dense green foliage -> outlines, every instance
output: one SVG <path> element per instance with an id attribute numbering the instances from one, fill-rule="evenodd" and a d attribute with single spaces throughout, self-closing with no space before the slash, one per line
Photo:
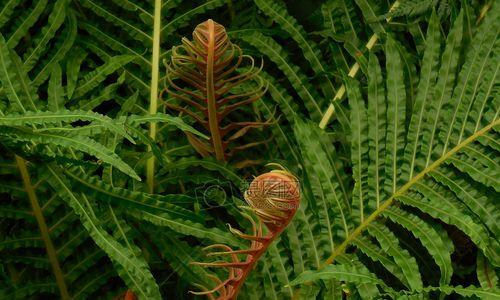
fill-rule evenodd
<path id="1" fill-rule="evenodd" d="M 189 263 L 204 260 L 202 247 L 222 242 L 237 250 L 248 246 L 229 231 L 226 223 L 243 231 L 251 229 L 240 208 L 247 180 L 267 170 L 266 163 L 280 163 L 301 179 L 302 205 L 284 233 L 269 248 L 243 286 L 239 299 L 440 299 L 445 298 L 500 299 L 500 249 L 500 142 L 499 59 L 500 7 L 498 1 L 403 0 L 394 2 L 369 0 L 282 1 L 278 0 L 219 0 L 197 1 L 167 0 L 0 0 L 0 299 L 113 299 L 130 289 L 141 299 L 183 299 L 199 285 L 212 286 L 211 270 Z M 239 150 L 227 163 L 201 156 L 189 142 L 209 140 L 206 129 L 170 106 L 183 103 L 168 94 L 167 66 L 173 46 L 181 44 L 182 36 L 190 37 L 195 26 L 209 18 L 225 26 L 231 41 L 264 65 L 255 84 L 248 82 L 235 87 L 234 94 L 254 93 L 264 85 L 268 92 L 259 100 L 228 115 L 224 124 L 252 120 L 267 126 L 251 126 L 237 137 L 228 150 Z"/>

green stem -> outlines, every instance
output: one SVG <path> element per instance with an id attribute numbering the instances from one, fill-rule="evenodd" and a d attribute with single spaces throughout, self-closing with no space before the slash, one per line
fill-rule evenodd
<path id="1" fill-rule="evenodd" d="M 325 112 L 319 124 L 320 129 L 324 129 L 330 120 L 334 113 L 334 107 L 333 102 L 340 100 L 344 95 L 346 91 L 345 85 L 343 83 L 336 93 L 329 106 Z M 373 34 L 370 38 L 365 47 L 370 51 L 374 46 L 379 38 L 377 34 Z M 358 62 L 355 62 L 349 70 L 348 77 L 354 78 L 359 70 L 360 66 Z M 397 8 L 400 4 L 399 1 L 395 1 L 390 8 L 389 11 L 390 12 Z M 385 20 L 389 23 L 392 18 L 390 17 Z"/>
<path id="2" fill-rule="evenodd" d="M 378 218 L 378 216 L 386 210 L 396 201 L 397 197 L 401 196 L 407 192 L 413 185 L 425 176 L 443 164 L 450 157 L 461 150 L 466 146 L 485 134 L 494 127 L 500 125 L 500 119 L 497 119 L 479 131 L 478 131 L 456 146 L 410 180 L 385 201 L 367 218 L 341 243 L 319 269 L 333 263 L 336 257 L 344 253 L 345 249 L 349 246 L 351 242 L 355 240 L 366 228 L 370 224 Z"/>
<path id="3" fill-rule="evenodd" d="M 155 0 L 154 22 L 153 41 L 151 80 L 150 95 L 150 103 L 149 114 L 156 114 L 158 105 L 157 103 L 158 99 L 158 88 L 159 68 L 160 46 L 161 20 L 161 14 L 162 0 Z M 153 155 L 148 159 L 146 168 L 147 170 L 147 183 L 149 192 L 154 193 L 155 158 Z M 152 122 L 151 121 L 149 135 L 154 142 L 156 139 L 157 127 L 156 123 Z M 150 146 L 148 146 L 148 151 L 151 152 L 152 150 Z"/>
<path id="4" fill-rule="evenodd" d="M 71 299 L 71 298 L 68 292 L 63 273 L 58 260 L 54 246 L 50 237 L 49 231 L 40 207 L 39 202 L 34 189 L 27 169 L 26 162 L 24 159 L 16 155 L 15 157 L 18 168 L 21 174 L 25 190 L 30 201 L 34 215 L 37 221 L 40 231 L 43 240 L 47 251 L 47 255 L 53 271 L 62 299 Z"/>

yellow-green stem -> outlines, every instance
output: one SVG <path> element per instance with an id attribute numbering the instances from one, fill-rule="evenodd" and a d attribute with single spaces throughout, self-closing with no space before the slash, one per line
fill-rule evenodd
<path id="1" fill-rule="evenodd" d="M 151 80 L 150 95 L 150 103 L 149 114 L 157 114 L 158 88 L 159 68 L 160 46 L 161 20 L 161 12 L 162 0 L 155 0 L 154 21 L 153 42 Z M 155 158 L 153 155 L 147 160 L 146 171 L 148 189 L 150 193 L 154 193 Z M 155 142 L 157 130 L 156 123 L 152 122 L 150 125 L 149 136 Z M 151 147 L 148 145 L 148 151 L 151 152 Z"/>
<path id="2" fill-rule="evenodd" d="M 496 119 L 490 124 L 479 131 L 478 131 L 460 143 L 421 172 L 414 177 L 393 194 L 390 198 L 383 202 L 383 204 L 367 218 L 340 244 L 323 264 L 318 268 L 319 270 L 334 262 L 339 255 L 343 254 L 347 247 L 374 221 L 387 209 L 393 204 L 397 197 L 402 195 L 411 188 L 413 184 L 435 169 L 439 167 L 443 162 L 479 137 L 485 134 L 494 127 L 500 125 L 500 119 Z M 301 289 L 299 288 L 294 293 L 293 300 L 298 299 Z M 310 282 L 306 282 L 305 284 L 310 284 Z"/>
<path id="3" fill-rule="evenodd" d="M 15 157 L 18 168 L 22 177 L 24 187 L 30 201 L 33 212 L 38 224 L 40 232 L 46 248 L 48 258 L 52 268 L 62 299 L 71 299 L 68 292 L 63 273 L 58 260 L 54 246 L 52 242 L 46 222 L 41 209 L 27 169 L 26 162 L 24 159 L 16 155 Z"/>
<path id="4" fill-rule="evenodd" d="M 342 244 L 339 245 L 321 267 L 321 268 L 329 264 L 333 263 L 336 257 L 344 252 L 348 245 L 362 233 L 366 228 L 370 224 L 394 202 L 398 196 L 400 196 L 407 192 L 415 183 L 434 170 L 450 157 L 481 136 L 485 134 L 495 126 L 500 125 L 500 119 L 497 119 L 479 131 L 478 131 L 460 143 L 425 169 L 419 173 L 399 189 L 378 208 L 345 239 Z"/>
<path id="5" fill-rule="evenodd" d="M 346 86 L 342 85 L 337 92 L 334 97 L 328 108 L 320 121 L 319 126 L 322 129 L 324 129 L 330 120 L 334 113 L 334 107 L 333 102 L 341 99 L 344 95 L 346 91 L 345 87 Z M 360 66 L 358 62 L 355 62 L 351 67 L 348 74 L 349 77 L 354 78 L 359 70 Z M 367 43 L 365 47 L 369 50 L 371 50 L 379 38 L 377 34 L 373 34 Z M 389 11 L 391 12 L 399 6 L 399 1 L 395 1 L 391 7 Z M 387 18 L 387 22 L 391 21 L 391 17 Z"/>

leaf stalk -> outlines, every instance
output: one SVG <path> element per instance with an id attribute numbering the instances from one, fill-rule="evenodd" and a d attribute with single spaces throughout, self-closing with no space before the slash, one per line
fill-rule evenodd
<path id="1" fill-rule="evenodd" d="M 154 20 L 153 39 L 152 66 L 151 73 L 150 102 L 149 113 L 152 115 L 157 113 L 158 101 L 158 88 L 159 68 L 160 46 L 161 20 L 161 14 L 162 0 L 155 0 Z M 148 159 L 146 167 L 147 185 L 150 193 L 154 193 L 155 158 L 154 155 Z M 154 122 L 150 122 L 149 135 L 153 142 L 156 140 L 157 128 L 157 124 Z M 148 151 L 152 152 L 151 146 L 148 146 Z"/>

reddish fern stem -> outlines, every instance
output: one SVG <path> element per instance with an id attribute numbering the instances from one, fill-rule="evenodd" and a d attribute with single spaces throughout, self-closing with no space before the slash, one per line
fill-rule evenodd
<path id="1" fill-rule="evenodd" d="M 223 252 L 210 252 L 208 256 L 224 256 L 229 257 L 231 261 L 201 263 L 197 262 L 192 263 L 206 267 L 222 267 L 228 269 L 229 277 L 223 281 L 215 277 L 209 277 L 215 282 L 216 286 L 210 290 L 206 287 L 198 286 L 205 291 L 192 293 L 200 295 L 207 295 L 209 299 L 230 300 L 236 299 L 241 287 L 259 259 L 267 249 L 270 244 L 276 239 L 291 221 L 298 207 L 300 200 L 300 193 L 297 178 L 287 171 L 277 170 L 256 177 L 250 185 L 244 196 L 250 208 L 257 216 L 258 220 L 257 224 L 252 217 L 242 213 L 251 223 L 253 228 L 253 235 L 245 234 L 236 229 L 230 228 L 231 232 L 244 239 L 251 241 L 250 249 L 233 250 L 227 245 L 219 244 L 208 246 L 205 250 L 223 249 Z M 247 255 L 245 261 L 240 261 L 238 255 Z M 264 235 L 262 223 L 266 227 L 268 232 Z"/>
<path id="2" fill-rule="evenodd" d="M 182 45 L 173 47 L 170 61 L 167 65 L 167 85 L 166 92 L 180 103 L 164 103 L 168 108 L 187 115 L 202 126 L 207 131 L 211 138 L 208 142 L 188 133 L 189 143 L 203 156 L 209 156 L 213 155 L 220 161 L 224 161 L 241 148 L 237 146 L 229 148 L 229 144 L 242 137 L 250 128 L 260 128 L 269 122 L 234 122 L 228 119 L 231 113 L 256 101 L 266 92 L 265 82 L 257 76 L 263 66 L 256 67 L 253 58 L 243 54 L 241 49 L 230 41 L 223 26 L 210 19 L 197 26 L 193 32 L 193 39 L 182 38 Z M 252 87 L 244 91 L 240 88 L 253 83 Z M 242 69 L 243 65 L 249 65 L 246 71 Z"/>

